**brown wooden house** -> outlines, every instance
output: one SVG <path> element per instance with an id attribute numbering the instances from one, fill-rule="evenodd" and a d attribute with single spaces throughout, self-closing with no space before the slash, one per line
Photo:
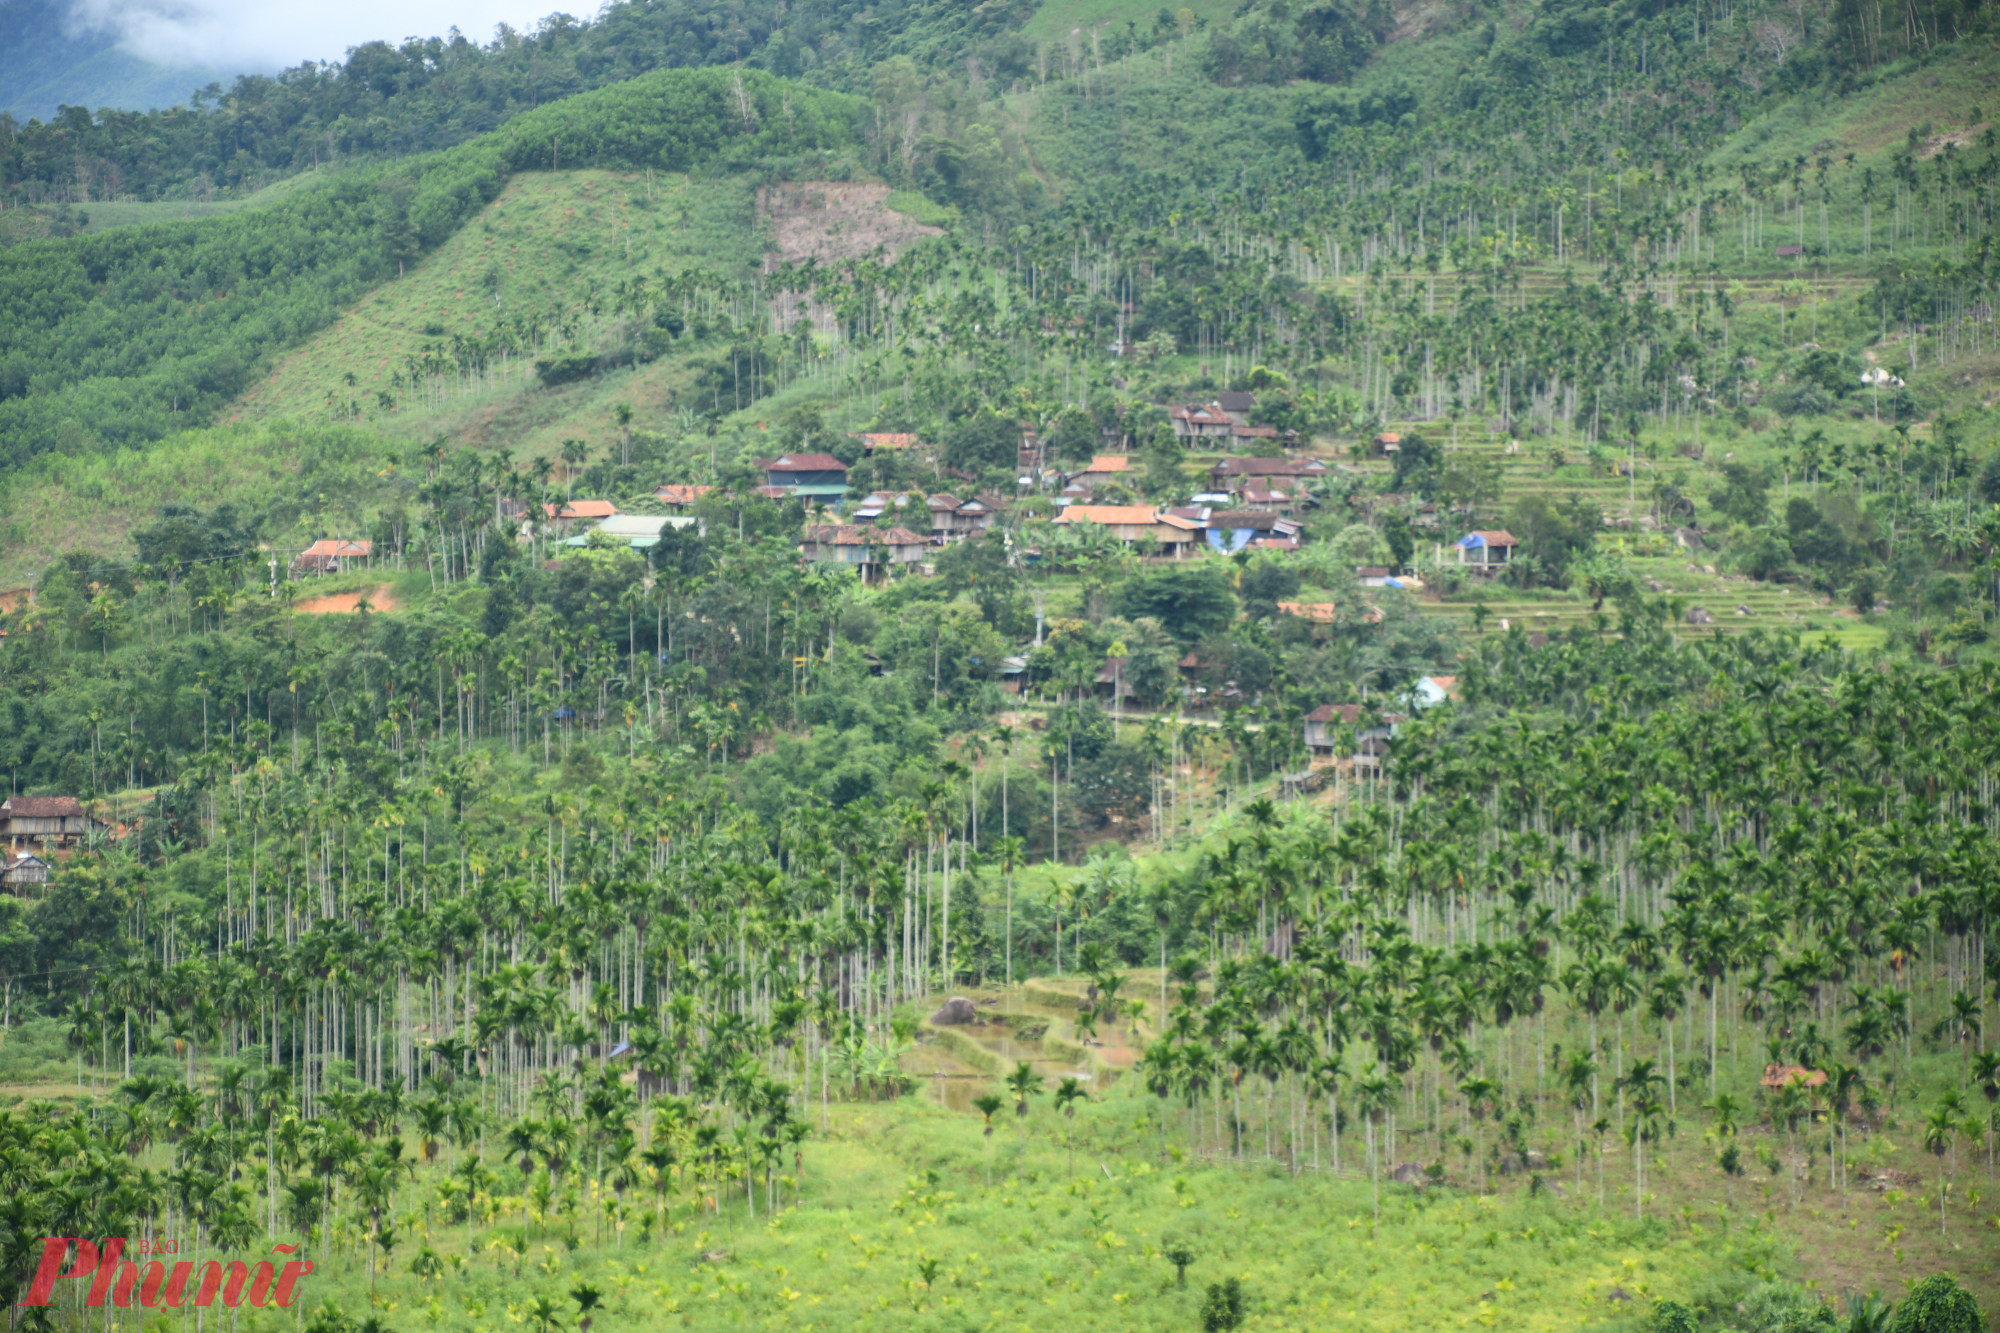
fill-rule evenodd
<path id="1" fill-rule="evenodd" d="M 0 803 L 0 834 L 14 850 L 43 845 L 72 846 L 100 825 L 83 808 L 77 798 L 70 796 L 16 796 Z"/>

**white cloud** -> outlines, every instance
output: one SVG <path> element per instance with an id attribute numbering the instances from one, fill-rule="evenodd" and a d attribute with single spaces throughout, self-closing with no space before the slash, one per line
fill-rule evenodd
<path id="1" fill-rule="evenodd" d="M 116 32 L 124 49 L 156 63 L 250 70 L 276 70 L 310 60 L 340 60 L 349 48 L 368 41 L 444 35 L 455 24 L 470 40 L 489 42 L 496 25 L 504 22 L 525 30 L 546 14 L 565 7 L 560 0 L 327 0 L 91 0 L 73 0 L 70 18 L 72 28 Z"/>

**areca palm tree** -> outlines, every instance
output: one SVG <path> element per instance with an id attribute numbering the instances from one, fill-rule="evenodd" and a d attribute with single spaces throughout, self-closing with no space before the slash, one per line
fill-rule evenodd
<path id="1" fill-rule="evenodd" d="M 1633 1119 L 1629 1139 L 1634 1158 L 1635 1180 L 1635 1217 L 1643 1221 L 1645 1192 L 1645 1167 L 1648 1144 L 1657 1141 L 1661 1135 L 1666 1109 L 1657 1098 L 1647 1093 L 1635 1095 L 1632 1105 Z"/>
<path id="2" fill-rule="evenodd" d="M 1079 1101 L 1088 1101 L 1088 1094 L 1080 1082 L 1074 1077 L 1065 1077 L 1057 1088 L 1054 1097 L 1055 1108 L 1064 1115 L 1068 1123 L 1066 1142 L 1070 1177 L 1074 1179 L 1074 1132 L 1075 1104 Z"/>
<path id="3" fill-rule="evenodd" d="M 1558 1073 L 1559 1081 L 1566 1090 L 1571 1108 L 1575 1130 L 1576 1154 L 1576 1187 L 1581 1191 L 1581 1174 L 1584 1151 L 1584 1113 L 1594 1102 L 1597 1067 L 1595 1059 L 1588 1052 L 1572 1052 L 1560 1066 Z"/>
<path id="4" fill-rule="evenodd" d="M 1385 1117 L 1393 1097 L 1393 1088 L 1388 1079 L 1379 1073 L 1360 1080 L 1356 1086 L 1357 1100 L 1367 1131 L 1367 1151 L 1370 1167 L 1372 1192 L 1373 1228 L 1379 1232 L 1380 1208 L 1379 1186 L 1381 1166 L 1377 1142 L 1377 1131 Z"/>
<path id="5" fill-rule="evenodd" d="M 1950 1151 L 1958 1128 L 1953 1109 L 1949 1104 L 1941 1103 L 1932 1110 L 1923 1123 L 1923 1143 L 1926 1150 L 1931 1153 L 1938 1163 L 1938 1196 L 1940 1212 L 1940 1236 L 1945 1235 L 1947 1186 L 1945 1175 L 1945 1158 Z"/>
<path id="6" fill-rule="evenodd" d="M 1014 1070 L 1005 1079 L 1006 1085 L 1014 1097 L 1017 1119 L 1024 1133 L 1030 1098 L 1040 1093 L 1044 1083 L 1042 1076 L 1035 1072 L 1027 1061 L 1020 1061 Z"/>
<path id="7" fill-rule="evenodd" d="M 1480 1189 L 1483 1194 L 1486 1187 L 1486 1158 L 1483 1133 L 1484 1124 L 1489 1113 L 1493 1112 L 1498 1106 L 1499 1088 L 1493 1083 L 1480 1077 L 1462 1082 L 1457 1090 L 1465 1100 L 1467 1110 L 1479 1130 L 1478 1150 L 1481 1167 L 1481 1178 Z"/>
<path id="8" fill-rule="evenodd" d="M 1004 1105 L 1004 1099 L 997 1094 L 989 1092 L 974 1098 L 972 1104 L 982 1115 L 983 1127 L 983 1136 L 987 1143 L 987 1185 L 991 1187 L 992 1147 L 992 1139 L 994 1131 L 993 1117 Z"/>

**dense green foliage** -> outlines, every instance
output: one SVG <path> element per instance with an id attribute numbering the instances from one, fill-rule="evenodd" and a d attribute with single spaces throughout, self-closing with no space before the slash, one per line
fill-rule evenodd
<path id="1" fill-rule="evenodd" d="M 103 1227 L 161 1206 L 135 1162 L 168 1157 L 174 1234 L 226 1246 L 285 1231 L 369 1264 L 403 1250 L 433 1325 L 477 1330 L 476 1256 L 610 1245 L 689 1223 L 749 1248 L 803 1214 L 804 1143 L 841 1100 L 896 1099 L 919 1067 L 995 1086 L 971 1107 L 1027 1125 L 1047 1093 L 1071 1136 L 1249 1177 L 1264 1219 L 1323 1207 L 1332 1247 L 1448 1215 L 1454 1256 L 1493 1267 L 1459 1304 L 1493 1316 L 1512 1246 L 1700 1248 L 1710 1215 L 1739 1273 L 1655 1290 L 1657 1327 L 1832 1328 L 1836 1308 L 1782 1276 L 1738 1190 L 1800 1229 L 1855 1198 L 1865 1169 L 1916 1166 L 1927 1258 L 1990 1290 L 1990 1219 L 1960 1180 L 1996 1138 L 2000 783 L 2000 456 L 1970 378 L 1990 362 L 1996 143 L 1974 120 L 1882 136 L 1868 113 L 1977 87 L 1989 11 L 1909 5 L 1900 38 L 1858 7 L 1795 29 L 1796 10 L 1565 4 L 1450 18 L 1416 41 L 1380 6 L 1246 4 L 1224 22 L 1171 12 L 1031 44 L 1010 7 L 710 15 L 646 3 L 494 45 L 364 49 L 343 66 L 240 87 L 220 108 L 8 130 L 14 179 L 50 185 L 60 156 L 95 155 L 163 195 L 218 167 L 215 135 L 241 135 L 238 182 L 296 169 L 330 124 L 376 162 L 229 219 L 44 240 L 0 251 L 0 437 L 37 480 L 106 494 L 118 473 L 95 453 L 217 417 L 257 368 L 460 233 L 514 172 L 586 165 L 737 172 L 763 182 L 868 174 L 926 197 L 952 234 L 905 250 L 769 262 L 766 272 L 596 270 L 554 309 L 507 308 L 499 266 L 446 268 L 433 291 L 483 283 L 478 308 L 421 314 L 424 344 L 365 400 L 356 365 L 289 461 L 194 502 L 151 479 L 131 541 L 42 560 L 0 643 L 0 751 L 17 789 L 80 795 L 108 819 L 39 891 L 0 898 L 0 999 L 30 1022 L 67 1024 L 79 1082 L 117 1083 L 85 1116 L 0 1122 L 22 1188 L 0 1251 L 14 1278 L 63 1197 L 47 1159 L 91 1163 Z M 1055 513 L 1041 463 L 1125 450 L 1090 499 L 1181 504 L 1210 484 L 1162 409 L 1252 391 L 1255 420 L 1330 465 L 1288 498 L 1303 540 L 1171 559 Z M 799 558 L 805 507 L 759 491 L 775 452 L 834 452 L 919 529 L 936 490 L 1004 496 L 996 527 L 880 584 Z M 1159 1237 L 1157 1325 L 1233 1328 L 1280 1316 L 1252 1273 L 1201 1268 L 1198 1234 Z M 997 1188 L 994 1144 L 961 1114 L 897 1208 L 913 1236 L 977 1187 L 980 1208 L 1011 1208 L 1033 1157 L 1023 1141 Z M 1047 1019 L 1016 1054 L 919 1021 L 945 994 L 1018 983 Z M 543 517 L 585 496 L 652 513 L 661 482 L 711 487 L 650 549 Z M 959 1258 L 920 1248 L 878 1317 L 920 1325 Z M 548 100 L 646 61 L 747 61 L 868 92 L 871 102 L 745 69 L 676 70 Z M 1910 1329 L 1964 1325 L 1972 1298 L 1947 1279 L 1913 1285 L 1894 1316 Z M 368 535 L 369 565 L 317 583 L 285 569 L 308 539 Z M 1518 542 L 1503 569 L 1475 577 L 1445 543 L 1504 525 Z M 549 457 L 517 458 L 509 434 L 600 402 Z M 1744 599 L 1733 634 L 1658 575 Z M 498 449 L 452 448 L 453 411 L 501 420 Z M 1123 1274 L 1133 1258 L 1095 1211 L 1085 1257 Z M 1771 586 L 1829 620 L 1792 627 L 1749 604 Z M 1007 1228 L 997 1288 L 1030 1293 Z M 424 1242 L 397 1192 L 422 1172 Z M 1846 98 L 1852 153 L 1817 127 Z M 1352 1299 L 1344 1274 L 1315 1274 L 1313 1300 Z M 1876 1330 L 1888 1308 L 1850 1296 L 1848 1322 Z M 514 1319 L 568 1320 L 546 1292 Z M 860 429 L 918 437 L 867 452 Z"/>
<path id="2" fill-rule="evenodd" d="M 525 35 L 506 27 L 484 46 L 461 35 L 361 44 L 341 63 L 306 63 L 276 76 L 245 75 L 227 89 L 210 85 L 187 104 L 149 113 L 65 107 L 57 117 L 24 125 L 0 116 L 0 191 L 89 202 L 92 198 L 187 196 L 197 191 L 241 189 L 325 165 L 438 151 L 490 132 L 523 111 L 660 70 L 736 64 L 782 76 L 830 75 L 834 86 L 866 87 L 869 64 L 913 51 L 939 63 L 992 50 L 1005 78 L 1029 68 L 1025 43 L 993 41 L 1033 11 L 1031 6 L 988 4 L 973 12 L 932 0 L 881 6 L 834 0 L 789 4 L 760 0 L 722 12 L 653 0 L 622 0 L 588 21 L 557 12 Z"/>
<path id="3" fill-rule="evenodd" d="M 756 76 L 697 70 L 656 75 L 523 115 L 492 136 L 444 153 L 343 176 L 282 205 L 209 223 L 175 224 L 13 247 L 0 253 L 0 433 L 13 466 L 47 450 L 81 451 L 98 442 L 124 448 L 210 418 L 245 387 L 262 357 L 329 323 L 344 304 L 436 246 L 496 194 L 511 173 L 564 163 L 686 170 L 807 159 L 852 143 L 858 103 Z"/>

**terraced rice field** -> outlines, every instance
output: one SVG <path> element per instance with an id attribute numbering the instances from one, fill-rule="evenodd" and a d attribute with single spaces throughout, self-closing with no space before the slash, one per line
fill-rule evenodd
<path id="1" fill-rule="evenodd" d="M 1077 995 L 1073 988 L 1045 980 L 1008 989 L 994 988 L 960 992 L 978 1009 L 978 1022 L 959 1025 L 923 1024 L 916 1045 L 902 1056 L 902 1069 L 920 1083 L 923 1095 L 952 1110 L 969 1110 L 973 1098 L 996 1087 L 1002 1077 L 1024 1061 L 1052 1087 L 1064 1078 L 1075 1077 L 1095 1094 L 1105 1091 L 1138 1058 L 1130 1020 L 1100 1027 L 1093 1038 L 1081 1039 L 1076 1032 Z"/>

